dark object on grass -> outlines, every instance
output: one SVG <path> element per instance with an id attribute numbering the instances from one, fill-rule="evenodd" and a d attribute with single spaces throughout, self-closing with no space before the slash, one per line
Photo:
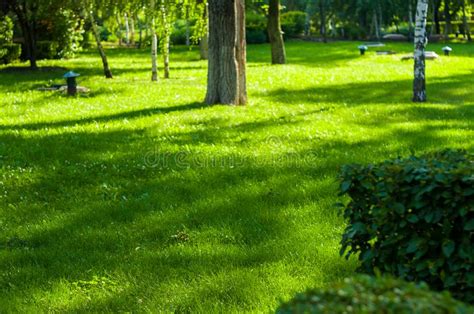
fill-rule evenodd
<path id="1" fill-rule="evenodd" d="M 448 46 L 446 46 L 442 48 L 442 52 L 443 51 L 445 56 L 449 56 L 451 51 L 452 51 L 452 48 Z"/>
<path id="2" fill-rule="evenodd" d="M 359 52 L 360 50 L 360 55 L 365 55 L 365 53 L 368 49 L 369 48 L 365 45 L 360 45 L 359 47 L 358 45 Z"/>
<path id="3" fill-rule="evenodd" d="M 397 159 L 374 165 L 344 165 L 340 179 L 341 195 L 348 195 L 351 200 L 344 208 L 344 216 L 349 223 L 343 235 L 341 253 L 347 257 L 357 255 L 361 263 L 360 270 L 372 274 L 376 269 L 410 281 L 425 281 L 435 290 L 449 290 L 456 298 L 474 304 L 474 155 L 463 151 L 447 150 L 418 157 L 412 156 L 405 159 Z"/>
<path id="4" fill-rule="evenodd" d="M 404 281 L 390 277 L 372 277 L 365 275 L 361 275 L 347 279 L 342 282 L 334 284 L 324 289 L 316 289 L 297 294 L 292 300 L 283 304 L 276 310 L 276 314 L 297 313 L 326 313 L 330 314 L 357 313 L 375 314 L 382 313 L 404 313 L 457 314 L 463 313 L 468 314 L 473 313 L 473 308 L 468 305 L 454 299 L 447 292 L 439 293 L 430 291 L 426 284 L 408 283 Z"/>
<path id="5" fill-rule="evenodd" d="M 69 71 L 62 77 L 66 78 L 67 84 L 67 91 L 68 95 L 73 96 L 75 96 L 77 93 L 77 85 L 76 78 L 81 75 L 71 71 Z"/>

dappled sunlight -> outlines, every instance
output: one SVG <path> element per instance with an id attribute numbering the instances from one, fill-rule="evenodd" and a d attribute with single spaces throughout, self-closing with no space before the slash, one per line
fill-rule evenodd
<path id="1" fill-rule="evenodd" d="M 198 60 L 198 50 L 177 49 L 171 74 L 174 80 L 149 82 L 149 56 L 146 50 L 114 49 L 108 51 L 116 80 L 105 80 L 96 66 L 86 66 L 91 60 L 97 63 L 95 53 L 88 51 L 75 60 L 42 61 L 41 66 L 61 66 L 81 73 L 79 84 L 92 88 L 90 94 L 71 98 L 59 94 L 38 92 L 32 89 L 53 80 L 61 81 L 62 70 L 32 73 L 10 73 L 4 66 L 0 71 L 0 165 L 1 171 L 0 208 L 2 229 L 0 233 L 0 265 L 2 269 L 0 297 L 8 309 L 24 303 L 24 309 L 33 311 L 36 305 L 55 311 L 100 311 L 104 309 L 142 311 L 207 311 L 198 304 L 204 297 L 218 309 L 267 310 L 297 291 L 339 280 L 353 273 L 358 262 L 339 257 L 339 242 L 345 223 L 334 203 L 338 202 L 336 177 L 342 165 L 350 163 L 372 163 L 415 152 L 420 153 L 446 147 L 474 149 L 473 64 L 468 56 L 474 48 L 469 46 L 453 60 L 454 67 L 433 66 L 428 82 L 429 104 L 411 104 L 410 65 L 399 60 L 359 58 L 353 42 L 324 44 L 291 42 L 287 44 L 290 64 L 281 67 L 267 66 L 269 46 L 249 46 L 249 81 L 250 107 L 208 106 L 202 103 L 205 93 L 206 63 Z M 411 44 L 393 44 L 394 49 L 409 51 Z M 358 71 L 371 66 L 366 80 L 352 66 Z M 373 72 L 374 63 L 381 71 Z"/>

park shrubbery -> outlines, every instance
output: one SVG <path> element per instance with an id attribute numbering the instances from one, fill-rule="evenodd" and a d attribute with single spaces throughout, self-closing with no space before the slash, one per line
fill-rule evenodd
<path id="1" fill-rule="evenodd" d="M 267 28 L 267 19 L 263 15 L 255 13 L 249 12 L 246 16 L 246 39 L 248 43 L 253 44 L 257 44 L 264 43 L 268 41 Z"/>
<path id="2" fill-rule="evenodd" d="M 1 63 L 5 64 L 9 64 L 19 59 L 21 54 L 21 45 L 19 44 L 15 44 L 11 43 L 13 44 L 6 44 L 0 47 L 0 59 Z"/>
<path id="3" fill-rule="evenodd" d="M 332 313 L 336 314 L 343 313 L 416 313 L 445 314 L 449 313 L 464 314 L 473 313 L 473 308 L 452 298 L 448 292 L 440 293 L 429 291 L 427 284 L 408 283 L 404 281 L 390 277 L 372 277 L 365 275 L 360 275 L 342 282 L 334 284 L 325 289 L 310 290 L 298 294 L 290 301 L 281 305 L 277 310 L 277 314 L 296 313 Z"/>
<path id="4" fill-rule="evenodd" d="M 350 221 L 343 236 L 341 253 L 348 257 L 353 254 L 358 254 L 362 270 L 369 273 L 379 270 L 412 281 L 424 281 L 437 290 L 448 289 L 459 299 L 469 302 L 474 302 L 474 217 L 474 156 L 466 152 L 449 150 L 418 157 L 410 157 L 406 159 L 397 159 L 379 164 L 366 166 L 354 165 L 345 166 L 340 178 L 342 194 L 348 195 L 351 200 L 345 209 L 344 216 Z"/>
<path id="5" fill-rule="evenodd" d="M 299 11 L 289 11 L 281 15 L 281 26 L 284 33 L 285 38 L 289 38 L 294 37 L 301 35 L 304 31 L 306 22 L 306 13 Z"/>
<path id="6" fill-rule="evenodd" d="M 53 59 L 57 58 L 57 53 L 59 46 L 59 44 L 55 41 L 38 41 L 37 43 L 36 41 L 37 57 L 39 59 Z"/>

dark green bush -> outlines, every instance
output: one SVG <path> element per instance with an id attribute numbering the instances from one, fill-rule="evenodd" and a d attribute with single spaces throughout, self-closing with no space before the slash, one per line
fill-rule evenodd
<path id="1" fill-rule="evenodd" d="M 186 43 L 187 24 L 186 20 L 177 20 L 174 25 L 173 30 L 171 36 L 171 42 L 176 45 L 185 45 Z M 191 31 L 192 25 L 189 25 L 189 31 L 191 37 Z"/>
<path id="2" fill-rule="evenodd" d="M 53 59 L 57 58 L 57 53 L 59 45 L 56 41 L 39 41 L 36 43 L 37 53 L 37 59 Z"/>
<path id="3" fill-rule="evenodd" d="M 257 44 L 264 43 L 268 41 L 267 28 L 267 19 L 263 15 L 254 13 L 250 11 L 246 16 L 246 37 L 247 43 L 252 44 Z"/>
<path id="4" fill-rule="evenodd" d="M 353 254 L 358 254 L 362 270 L 371 274 L 377 269 L 411 281 L 425 281 L 435 290 L 449 289 L 456 298 L 474 303 L 474 156 L 466 152 L 448 150 L 419 157 L 412 157 L 385 162 L 381 164 L 368 166 L 354 165 L 345 166 L 340 177 L 342 194 L 346 194 L 352 199 L 345 209 L 344 217 L 350 221 L 343 236 L 341 253 L 348 257 Z"/>
<path id="5" fill-rule="evenodd" d="M 365 29 L 364 28 L 354 24 L 348 24 L 343 26 L 340 32 L 342 33 L 345 39 L 356 40 L 366 39 L 368 37 Z"/>
<path id="6" fill-rule="evenodd" d="M 473 313 L 473 308 L 452 298 L 448 292 L 438 293 L 429 290 L 426 284 L 409 283 L 389 277 L 381 277 L 377 278 L 364 275 L 360 275 L 333 285 L 325 289 L 309 290 L 307 292 L 298 294 L 290 301 L 281 305 L 277 310 L 277 314 L 296 313 L 328 313 L 332 314 L 349 313 L 383 313 L 402 314 L 407 313 L 446 314 L 450 313 L 457 314 L 468 314 Z"/>
<path id="7" fill-rule="evenodd" d="M 21 45 L 19 44 L 6 44 L 0 47 L 0 61 L 4 64 L 9 64 L 19 59 L 21 54 Z"/>
<path id="8" fill-rule="evenodd" d="M 304 32 L 306 21 L 306 13 L 299 11 L 289 11 L 281 15 L 281 26 L 283 31 L 286 38 L 296 37 L 300 35 Z"/>

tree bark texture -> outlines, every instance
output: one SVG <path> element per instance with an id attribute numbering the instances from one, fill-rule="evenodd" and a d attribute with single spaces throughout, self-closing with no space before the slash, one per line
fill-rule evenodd
<path id="1" fill-rule="evenodd" d="M 272 64 L 286 64 L 286 53 L 282 33 L 280 21 L 280 0 L 270 0 L 269 4 L 268 19 L 267 29 L 271 46 Z"/>
<path id="2" fill-rule="evenodd" d="M 27 58 L 30 62 L 30 67 L 33 71 L 38 69 L 37 62 L 36 33 L 36 23 L 34 14 L 28 19 L 28 11 L 27 4 L 23 3 L 23 4 L 18 3 L 18 1 L 7 2 L 11 9 L 16 15 L 18 19 L 24 40 L 26 51 Z M 33 6 L 30 11 L 34 11 L 37 9 Z"/>
<path id="3" fill-rule="evenodd" d="M 467 36 L 468 41 L 472 41 L 469 24 L 466 12 L 466 0 L 462 0 L 462 6 L 463 22 L 464 34 L 464 38 L 466 38 Z"/>
<path id="4" fill-rule="evenodd" d="M 246 50 L 245 27 L 245 0 L 209 0 L 209 45 L 208 78 L 207 93 L 205 101 L 208 104 L 221 104 L 244 105 L 247 103 L 246 81 Z"/>
<path id="5" fill-rule="evenodd" d="M 425 49 L 427 41 L 427 36 L 426 29 L 428 9 L 428 0 L 418 0 L 416 15 L 415 35 L 414 42 L 415 47 L 414 58 L 414 73 L 413 96 L 413 102 L 424 102 L 427 100 L 426 91 L 425 64 Z"/>
<path id="6" fill-rule="evenodd" d="M 169 19 L 167 11 L 165 5 L 164 0 L 162 0 L 161 7 L 161 17 L 162 21 L 161 21 L 163 28 L 162 47 L 163 60 L 164 78 L 167 79 L 170 77 L 170 70 L 169 65 L 170 53 L 171 31 L 172 25 L 169 24 Z"/>

